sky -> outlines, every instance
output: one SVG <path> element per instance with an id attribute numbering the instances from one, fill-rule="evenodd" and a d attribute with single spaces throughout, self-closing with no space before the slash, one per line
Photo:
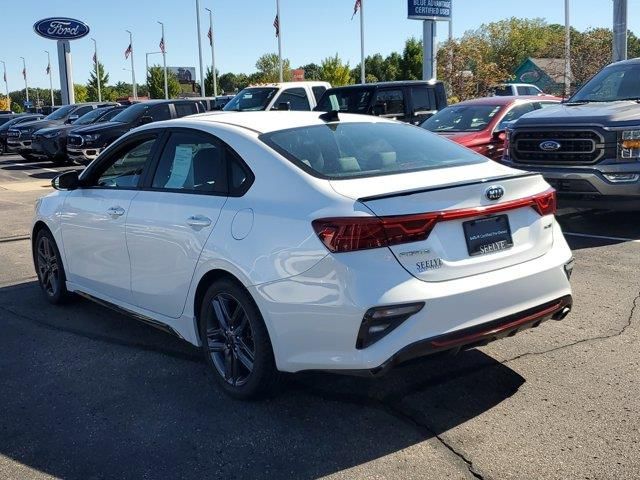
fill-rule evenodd
<path id="1" fill-rule="evenodd" d="M 91 32 L 87 37 L 71 42 L 74 83 L 86 83 L 92 66 L 93 38 L 97 41 L 99 57 L 110 77 L 110 85 L 120 80 L 131 82 L 130 60 L 125 59 L 124 52 L 129 43 L 127 29 L 133 32 L 135 71 L 138 82 L 144 81 L 145 53 L 158 51 L 161 34 L 158 20 L 165 23 L 165 40 L 168 66 L 193 66 L 198 72 L 198 57 L 195 0 L 0 0 L 3 14 L 3 29 L 0 38 L 0 60 L 6 61 L 9 90 L 24 88 L 21 55 L 26 59 L 29 86 L 49 88 L 49 80 L 45 72 L 47 61 L 45 50 L 51 51 L 54 89 L 59 87 L 56 42 L 39 37 L 33 30 L 33 24 L 44 17 L 63 16 L 79 19 L 89 25 Z M 354 68 L 360 61 L 360 34 L 358 17 L 352 18 L 354 0 L 280 0 L 281 16 L 280 20 L 284 57 L 290 59 L 293 68 L 337 54 Z M 254 72 L 257 58 L 265 53 L 278 51 L 273 25 L 276 9 L 275 0 L 200 0 L 202 45 L 205 68 L 211 64 L 211 54 L 207 37 L 209 18 L 205 8 L 213 9 L 216 56 L 216 66 L 219 72 Z M 453 32 L 456 37 L 485 23 L 510 17 L 533 18 L 541 17 L 552 23 L 564 23 L 564 0 L 453 0 Z M 422 37 L 422 22 L 407 19 L 407 0 L 364 0 L 365 53 L 386 55 L 393 51 L 401 51 L 407 37 Z M 612 0 L 571 0 L 571 24 L 580 31 L 590 27 L 612 27 Z M 629 0 L 629 29 L 640 32 L 640 0 Z M 445 41 L 448 33 L 448 24 L 438 23 L 438 38 Z M 161 55 L 150 55 L 150 64 L 161 64 Z"/>

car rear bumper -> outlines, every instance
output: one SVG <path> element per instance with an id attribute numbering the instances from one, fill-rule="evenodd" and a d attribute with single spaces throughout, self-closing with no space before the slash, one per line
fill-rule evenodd
<path id="1" fill-rule="evenodd" d="M 102 150 L 101 148 L 73 148 L 67 147 L 67 155 L 70 160 L 76 161 L 80 163 L 89 163 L 95 159 L 99 155 Z"/>
<path id="2" fill-rule="evenodd" d="M 251 291 L 263 315 L 272 340 L 278 368 L 284 371 L 319 370 L 334 370 L 350 373 L 360 371 L 379 372 L 413 357 L 485 343 L 535 325 L 558 314 L 570 304 L 571 289 L 564 266 L 571 260 L 571 253 L 558 226 L 554 223 L 554 244 L 546 254 L 533 260 L 477 275 L 441 282 L 425 282 L 414 277 L 401 267 L 394 257 L 375 250 L 328 256 L 305 273 L 292 278 L 251 287 Z M 409 304 L 424 301 L 424 307 L 376 342 L 365 348 L 356 348 L 357 337 L 365 314 L 372 307 Z"/>

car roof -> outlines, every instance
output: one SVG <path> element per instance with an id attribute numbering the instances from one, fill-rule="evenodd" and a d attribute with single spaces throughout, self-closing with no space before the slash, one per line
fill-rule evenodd
<path id="1" fill-rule="evenodd" d="M 464 101 L 448 106 L 463 105 L 510 105 L 516 103 L 542 102 L 559 101 L 562 99 L 550 96 L 492 96 L 490 97 L 483 97 Z"/>
<path id="2" fill-rule="evenodd" d="M 331 87 L 329 83 L 325 81 L 298 81 L 294 82 L 282 82 L 266 83 L 250 84 L 245 88 L 259 88 L 270 87 L 277 88 L 296 87 L 300 87 L 305 85 L 314 86 L 320 86 Z"/>
<path id="3" fill-rule="evenodd" d="M 401 86 L 422 85 L 426 84 L 432 86 L 443 82 L 436 80 L 405 80 L 403 81 L 396 81 L 376 82 L 361 84 L 357 84 L 341 86 L 333 87 L 330 90 L 343 89 L 371 88 L 373 88 L 392 86 L 400 87 Z"/>
<path id="4" fill-rule="evenodd" d="M 211 112 L 193 115 L 179 119 L 169 120 L 165 126 L 175 126 L 198 123 L 204 126 L 214 123 L 222 124 L 252 131 L 256 134 L 260 134 L 293 128 L 327 124 L 328 123 L 319 117 L 324 113 L 313 111 L 262 111 L 258 112 Z M 339 123 L 395 123 L 389 120 L 373 116 L 343 113 L 339 113 Z"/>

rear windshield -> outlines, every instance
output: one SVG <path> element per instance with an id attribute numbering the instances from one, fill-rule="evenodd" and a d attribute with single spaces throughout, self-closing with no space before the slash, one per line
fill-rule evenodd
<path id="1" fill-rule="evenodd" d="M 322 96 L 316 110 L 321 111 L 327 111 L 337 110 L 343 112 L 367 114 L 371 99 L 373 89 L 367 88 L 352 88 L 329 90 Z"/>
<path id="2" fill-rule="evenodd" d="M 332 179 L 383 175 L 458 166 L 486 162 L 485 158 L 452 142 L 443 139 L 421 128 L 405 124 L 387 123 L 332 123 L 325 125 L 310 126 L 272 132 L 260 136 L 261 140 L 304 170 L 315 176 Z"/>
<path id="3" fill-rule="evenodd" d="M 440 111 L 421 124 L 422 127 L 433 132 L 471 132 L 480 131 L 488 127 L 491 120 L 498 112 L 502 107 L 498 105 L 460 105 L 458 106 L 450 106 Z"/>

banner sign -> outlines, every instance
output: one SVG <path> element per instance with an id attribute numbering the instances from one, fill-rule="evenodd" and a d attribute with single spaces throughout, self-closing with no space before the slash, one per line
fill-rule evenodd
<path id="1" fill-rule="evenodd" d="M 168 71 L 173 73 L 181 84 L 189 84 L 195 82 L 196 76 L 196 67 L 171 67 L 167 67 Z"/>
<path id="2" fill-rule="evenodd" d="M 451 20 L 452 0 L 408 0 L 408 19 L 427 20 Z"/>

